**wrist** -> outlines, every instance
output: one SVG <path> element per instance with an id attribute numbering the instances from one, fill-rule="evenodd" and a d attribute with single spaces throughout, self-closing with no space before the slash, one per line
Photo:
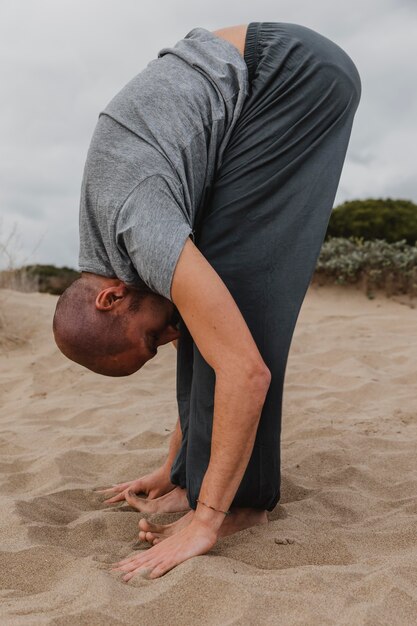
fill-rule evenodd
<path id="1" fill-rule="evenodd" d="M 170 476 L 171 472 L 172 462 L 166 461 L 160 468 L 159 470 L 163 477 L 169 480 L 170 482 Z"/>
<path id="2" fill-rule="evenodd" d="M 215 510 L 205 505 L 201 502 L 197 502 L 197 505 L 193 519 L 209 527 L 216 532 L 217 532 L 226 517 L 225 513 L 219 510 Z"/>

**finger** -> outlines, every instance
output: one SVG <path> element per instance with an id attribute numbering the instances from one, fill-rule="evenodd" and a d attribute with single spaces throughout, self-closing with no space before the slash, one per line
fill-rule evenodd
<path id="1" fill-rule="evenodd" d="M 150 579 L 154 579 L 162 576 L 173 568 L 176 565 L 173 563 L 164 563 L 157 565 L 152 571 L 149 576 Z"/>
<path id="2" fill-rule="evenodd" d="M 125 570 L 125 575 L 132 574 L 141 570 L 146 569 L 150 571 L 156 566 L 160 563 L 160 558 L 156 557 L 157 558 L 148 558 L 134 564 L 133 564 L 129 570 Z"/>
<path id="3" fill-rule="evenodd" d="M 139 553 L 137 552 L 130 556 L 116 563 L 112 564 L 114 566 L 121 566 L 132 561 L 140 556 L 140 554 L 144 552 L 148 553 L 148 550 L 143 551 L 142 549 L 141 553 Z"/>
<path id="4" fill-rule="evenodd" d="M 111 487 L 99 490 L 97 489 L 93 490 L 97 493 L 117 492 L 118 492 L 122 491 L 128 487 L 130 485 L 128 484 L 124 484 L 120 485 L 115 485 Z"/>
<path id="5" fill-rule="evenodd" d="M 145 565 L 147 561 L 144 559 L 140 559 L 140 556 L 139 558 L 131 562 L 114 569 L 116 570 L 114 571 L 120 571 L 126 573 L 134 570 L 141 566 Z"/>
<path id="6" fill-rule="evenodd" d="M 125 499 L 125 495 L 124 492 L 122 493 L 117 495 L 112 497 L 112 498 L 104 500 L 103 503 L 107 504 L 111 504 L 126 500 Z"/>
<path id="7" fill-rule="evenodd" d="M 128 582 L 134 575 L 138 575 L 144 578 L 149 578 L 151 573 L 152 573 L 153 569 L 152 567 L 145 567 L 137 569 L 133 572 L 131 572 L 122 577 L 125 582 Z"/>
<path id="8" fill-rule="evenodd" d="M 149 566 L 150 562 L 156 560 L 142 555 L 133 561 L 114 569 L 116 571 L 120 571 L 126 573 L 128 573 L 139 568 L 140 567 Z"/>
<path id="9" fill-rule="evenodd" d="M 123 561 L 111 564 L 111 569 L 118 569 L 131 562 L 131 560 L 125 560 Z"/>
<path id="10" fill-rule="evenodd" d="M 130 558 L 124 560 L 119 563 L 115 564 L 117 569 L 122 569 L 123 571 L 127 571 L 156 559 L 160 558 L 159 552 L 154 548 L 150 548 L 139 553 L 136 553 Z"/>

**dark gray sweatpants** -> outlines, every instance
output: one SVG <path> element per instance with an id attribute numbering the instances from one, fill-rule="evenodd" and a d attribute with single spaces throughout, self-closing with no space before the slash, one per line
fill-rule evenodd
<path id="1" fill-rule="evenodd" d="M 247 31 L 245 54 L 251 88 L 213 184 L 211 195 L 200 213 L 194 242 L 225 283 L 238 306 L 272 375 L 272 380 L 262 412 L 252 454 L 232 506 L 272 510 L 280 499 L 280 443 L 283 390 L 287 358 L 297 318 L 320 253 L 337 189 L 350 137 L 353 120 L 361 96 L 361 82 L 357 69 L 349 56 L 331 40 L 306 27 L 292 23 L 252 22 Z M 177 356 L 177 396 L 183 442 L 171 470 L 171 481 L 186 489 L 190 506 L 195 509 L 200 487 L 209 462 L 214 402 L 215 374 L 199 352 L 186 326 L 181 319 Z"/>

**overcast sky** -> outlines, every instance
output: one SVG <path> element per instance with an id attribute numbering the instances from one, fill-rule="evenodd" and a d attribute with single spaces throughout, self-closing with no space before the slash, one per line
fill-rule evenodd
<path id="1" fill-rule="evenodd" d="M 389 196 L 417 201 L 416 149 L 417 143 L 417 0 L 252 0 L 226 1 L 161 0 L 146 2 L 137 0 L 0 0 L 0 73 L 1 87 L 0 110 L 0 241 L 4 240 L 15 224 L 19 237 L 13 251 L 16 263 L 37 262 L 77 267 L 79 193 L 86 154 L 98 114 L 115 94 L 136 74 L 144 69 L 162 47 L 174 44 L 196 26 L 211 30 L 252 21 L 271 21 L 299 23 L 316 30 L 336 42 L 352 57 L 361 75 L 362 97 L 356 116 L 335 204 L 348 199 Z"/>

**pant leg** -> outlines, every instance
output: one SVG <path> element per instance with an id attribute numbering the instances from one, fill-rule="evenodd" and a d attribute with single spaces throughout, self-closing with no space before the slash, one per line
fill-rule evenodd
<path id="1" fill-rule="evenodd" d="M 262 412 L 251 458 L 231 506 L 272 510 L 280 499 L 280 445 L 282 402 L 286 364 L 296 322 L 322 246 L 349 142 L 353 120 L 360 99 L 361 87 L 359 75 L 351 59 L 339 46 L 313 30 L 296 24 L 264 22 L 251 27 L 255 67 L 250 92 L 216 175 L 210 202 L 205 211 L 196 240 L 198 247 L 223 280 L 234 298 L 272 375 L 272 380 Z M 190 506 L 196 509 L 196 500 L 209 462 L 214 402 L 215 375 L 211 367 L 205 362 L 188 332 L 178 355 L 178 398 L 181 403 L 186 434 L 172 476 L 186 487 Z"/>

